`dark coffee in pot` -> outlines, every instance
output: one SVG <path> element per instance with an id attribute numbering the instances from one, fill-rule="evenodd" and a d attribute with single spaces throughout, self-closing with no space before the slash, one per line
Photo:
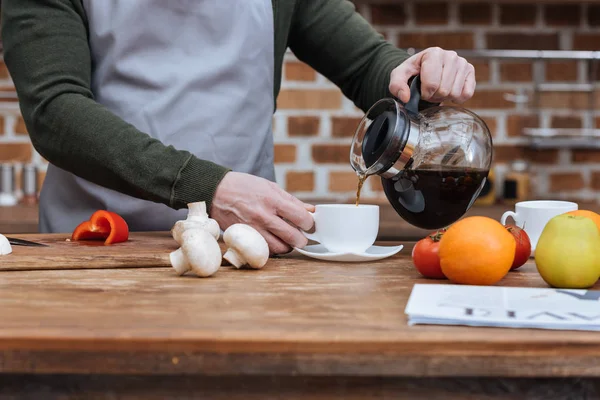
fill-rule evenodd
<path id="1" fill-rule="evenodd" d="M 468 168 L 454 168 L 446 167 L 441 170 L 439 165 L 433 166 L 422 165 L 415 169 L 404 169 L 396 177 L 381 180 L 386 195 L 392 206 L 401 217 L 414 226 L 426 229 L 437 229 L 445 227 L 455 222 L 465 214 L 479 194 L 487 175 L 487 170 Z"/>

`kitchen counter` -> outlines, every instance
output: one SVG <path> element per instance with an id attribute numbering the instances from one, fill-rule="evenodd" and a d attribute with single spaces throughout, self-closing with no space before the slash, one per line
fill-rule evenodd
<path id="1" fill-rule="evenodd" d="M 410 258 L 413 244 L 408 242 L 399 254 L 383 261 L 346 264 L 313 260 L 294 254 L 272 259 L 262 270 L 238 270 L 224 265 L 212 278 L 178 277 L 163 261 L 175 245 L 167 232 L 151 234 L 157 262 L 144 268 L 86 268 L 86 263 L 39 270 L 0 271 L 0 398 L 24 397 L 49 399 L 94 398 L 101 393 L 110 398 L 145 399 L 173 398 L 196 393 L 210 399 L 308 399 L 414 398 L 418 394 L 430 399 L 524 398 L 528 395 L 544 393 L 543 398 L 581 398 L 595 390 L 596 379 L 600 374 L 600 334 L 588 332 L 433 326 L 408 326 L 404 309 L 413 284 L 448 282 L 424 279 L 414 270 Z M 500 284 L 508 286 L 546 287 L 531 261 L 516 272 L 511 272 Z M 38 264 L 43 267 L 45 248 L 14 247 L 14 258 L 40 250 Z M 134 244 L 106 246 L 106 252 L 135 254 Z M 48 235 L 18 235 L 22 238 L 52 243 Z M 141 243 L 146 236 L 132 233 L 132 243 Z M 85 261 L 86 245 L 77 248 Z"/>
<path id="2" fill-rule="evenodd" d="M 370 200 L 368 204 L 376 204 L 380 206 L 380 227 L 378 240 L 418 240 L 431 231 L 414 227 L 402 219 L 385 199 L 378 200 Z M 14 207 L 0 207 L 0 233 L 38 233 L 38 210 L 37 206 L 18 205 Z M 466 215 L 481 215 L 489 217 L 499 221 L 503 213 L 508 210 L 514 210 L 514 206 L 497 204 L 488 206 L 473 206 Z M 580 208 L 586 208 L 600 213 L 600 205 L 593 203 L 579 203 Z M 332 200 L 316 199 L 304 199 L 310 204 L 330 203 Z M 341 201 L 348 204 L 353 200 Z M 509 223 L 514 223 L 510 219 Z"/>

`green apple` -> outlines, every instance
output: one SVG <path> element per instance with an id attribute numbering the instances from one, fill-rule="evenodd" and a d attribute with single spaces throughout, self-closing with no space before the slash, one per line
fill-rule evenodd
<path id="1" fill-rule="evenodd" d="M 600 232 L 594 222 L 586 217 L 564 214 L 553 217 L 545 226 L 539 238 L 535 252 L 535 261 L 537 269 L 544 281 L 552 287 L 567 288 L 588 288 L 594 285 L 600 276 Z"/>

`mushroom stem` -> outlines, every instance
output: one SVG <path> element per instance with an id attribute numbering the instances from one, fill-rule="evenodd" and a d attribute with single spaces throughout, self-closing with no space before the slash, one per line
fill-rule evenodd
<path id="1" fill-rule="evenodd" d="M 208 218 L 208 215 L 206 211 L 206 203 L 202 201 L 203 202 L 198 202 L 190 203 L 186 206 L 188 206 L 188 219 L 192 220 L 197 219 L 204 220 Z"/>
<path id="2" fill-rule="evenodd" d="M 245 264 L 245 261 L 241 255 L 235 250 L 231 248 L 224 253 L 223 258 L 225 259 L 238 269 Z"/>
<path id="3" fill-rule="evenodd" d="M 191 269 L 189 264 L 181 248 L 169 253 L 169 258 L 172 265 L 178 275 L 182 275 Z"/>

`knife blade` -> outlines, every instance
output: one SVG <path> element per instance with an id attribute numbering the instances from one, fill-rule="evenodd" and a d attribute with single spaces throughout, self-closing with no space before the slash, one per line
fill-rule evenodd
<path id="1" fill-rule="evenodd" d="M 8 240 L 11 245 L 32 246 L 36 246 L 47 247 L 48 245 L 40 243 L 38 243 L 22 239 L 15 238 L 11 237 L 7 237 Z"/>

